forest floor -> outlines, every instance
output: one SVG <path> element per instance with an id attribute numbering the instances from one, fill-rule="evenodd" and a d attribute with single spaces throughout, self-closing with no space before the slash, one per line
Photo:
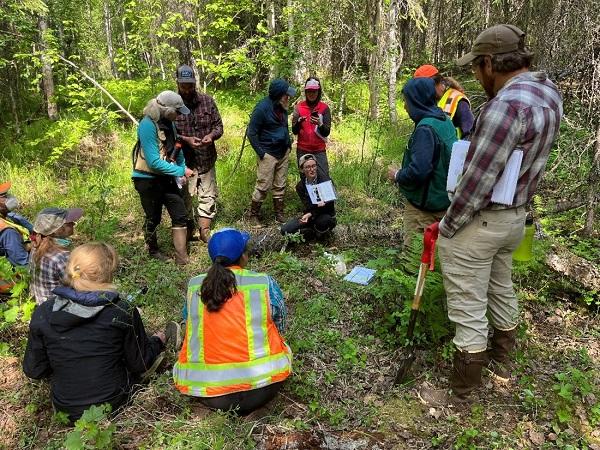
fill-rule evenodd
<path id="1" fill-rule="evenodd" d="M 447 385 L 452 349 L 447 339 L 439 345 L 420 348 L 413 370 L 414 381 L 398 388 L 392 385 L 398 351 L 386 341 L 387 331 L 381 332 L 382 313 L 372 289 L 378 284 L 366 288 L 343 281 L 332 269 L 324 253 L 344 254 L 349 267 L 375 260 L 391 263 L 388 241 L 373 239 L 365 242 L 359 240 L 344 249 L 337 246 L 335 238 L 325 246 L 317 244 L 293 244 L 290 252 L 269 251 L 253 261 L 252 268 L 273 274 L 285 290 L 289 309 L 289 327 L 286 337 L 295 351 L 294 373 L 278 398 L 256 416 L 241 419 L 234 415 L 207 411 L 196 402 L 177 393 L 171 384 L 170 369 L 176 357 L 171 353 L 160 374 L 136 393 L 131 404 L 109 421 L 103 414 L 88 420 L 75 432 L 58 421 L 49 403 L 47 383 L 31 383 L 24 378 L 18 357 L 4 357 L 0 362 L 0 448 L 62 448 L 74 432 L 81 442 L 93 443 L 103 431 L 114 448 L 256 448 L 272 450 L 321 448 L 325 449 L 530 448 L 600 448 L 600 319 L 561 294 L 546 298 L 525 286 L 518 286 L 522 309 L 515 381 L 506 387 L 485 377 L 472 405 L 462 408 L 427 408 L 419 402 L 415 392 L 425 380 L 441 387 Z M 142 306 L 150 330 L 163 321 L 151 305 Z M 26 324 L 12 330 L 17 346 L 23 346 Z M 195 248 L 192 267 L 203 257 L 204 247 Z M 133 263 L 124 258 L 123 267 L 128 268 Z M 398 225 L 391 222 L 386 223 L 392 231 Z"/>

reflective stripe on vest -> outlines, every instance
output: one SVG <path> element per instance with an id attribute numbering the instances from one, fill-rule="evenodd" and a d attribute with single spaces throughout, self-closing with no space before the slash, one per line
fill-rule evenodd
<path id="1" fill-rule="evenodd" d="M 438 105 L 452 120 L 458 108 L 458 104 L 460 100 L 466 100 L 468 104 L 469 102 L 468 98 L 461 92 L 457 90 L 452 88 L 448 88 L 445 92 L 441 99 L 439 100 Z M 456 132 L 458 139 L 462 138 L 462 131 L 459 127 L 455 127 Z"/>
<path id="2" fill-rule="evenodd" d="M 26 227 L 19 225 L 13 222 L 8 219 L 4 218 L 5 219 L 0 219 L 0 231 L 10 228 L 14 229 L 20 233 L 24 241 L 29 241 L 30 237 L 30 232 Z"/>
<path id="3" fill-rule="evenodd" d="M 187 297 L 188 317 L 184 343 L 173 371 L 173 378 L 178 389 L 183 393 L 195 396 L 207 397 L 263 387 L 286 378 L 291 372 L 291 352 L 279 334 L 269 314 L 268 279 L 266 275 L 231 267 L 236 277 L 237 291 L 226 303 L 218 313 L 208 313 L 200 298 L 200 288 L 205 275 L 201 275 L 190 280 Z M 223 329 L 216 337 L 214 327 L 220 321 L 233 328 L 237 322 L 245 323 L 245 330 L 233 330 Z M 229 339 L 230 347 L 226 348 L 227 333 L 232 331 L 238 334 Z M 218 314 L 240 314 L 236 317 L 224 316 Z"/>

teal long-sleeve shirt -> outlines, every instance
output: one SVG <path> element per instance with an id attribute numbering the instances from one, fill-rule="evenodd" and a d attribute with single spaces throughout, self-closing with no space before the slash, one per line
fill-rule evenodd
<path id="1" fill-rule="evenodd" d="M 137 134 L 144 157 L 149 168 L 163 175 L 170 176 L 184 176 L 185 172 L 185 162 L 183 152 L 179 152 L 176 159 L 176 163 L 169 162 L 160 158 L 159 140 L 157 135 L 158 129 L 156 124 L 146 115 L 139 124 Z M 153 178 L 154 175 L 144 173 L 133 170 L 132 177 L 143 178 Z M 177 132 L 172 124 L 174 134 Z"/>

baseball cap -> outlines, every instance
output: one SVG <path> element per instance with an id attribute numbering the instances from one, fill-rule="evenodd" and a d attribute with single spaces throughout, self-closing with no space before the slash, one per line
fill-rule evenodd
<path id="1" fill-rule="evenodd" d="M 439 71 L 436 67 L 432 65 L 426 64 L 427 65 L 422 65 L 415 70 L 413 78 L 429 78 L 434 76 L 439 73 Z"/>
<path id="2" fill-rule="evenodd" d="M 314 79 L 309 79 L 306 83 L 304 89 L 307 90 L 319 90 L 321 87 L 319 81 L 318 81 Z"/>
<path id="3" fill-rule="evenodd" d="M 68 208 L 66 209 L 53 207 L 49 207 L 42 210 L 36 217 L 33 229 L 37 233 L 47 236 L 52 234 L 62 227 L 66 223 L 77 222 L 82 216 L 84 211 L 80 208 Z"/>
<path id="4" fill-rule="evenodd" d="M 311 160 L 315 160 L 314 156 L 310 154 L 305 154 L 299 158 L 298 163 L 299 168 L 302 169 L 304 164 L 308 161 Z"/>
<path id="5" fill-rule="evenodd" d="M 524 49 L 524 41 L 525 33 L 519 28 L 513 25 L 501 24 L 490 27 L 483 31 L 478 35 L 473 44 L 470 52 L 466 54 L 457 60 L 457 65 L 462 66 L 469 64 L 479 56 L 500 54 L 512 52 L 520 49 Z"/>
<path id="6" fill-rule="evenodd" d="M 240 231 L 233 228 L 223 228 L 213 233 L 210 238 L 208 244 L 208 252 L 211 259 L 214 263 L 217 257 L 225 257 L 230 263 L 234 263 L 241 257 L 245 250 L 250 237 L 249 233 Z"/>
<path id="7" fill-rule="evenodd" d="M 168 90 L 160 93 L 156 98 L 157 102 L 162 106 L 176 109 L 180 113 L 186 115 L 190 113 L 190 111 L 185 105 L 180 95 L 172 91 Z"/>
<path id="8" fill-rule="evenodd" d="M 12 184 L 9 180 L 8 182 L 0 183 L 0 196 L 3 196 L 7 194 L 10 189 L 12 185 Z"/>
<path id="9" fill-rule="evenodd" d="M 190 66 L 186 65 L 181 65 L 176 72 L 176 81 L 179 83 L 195 83 L 196 81 L 193 70 Z"/>

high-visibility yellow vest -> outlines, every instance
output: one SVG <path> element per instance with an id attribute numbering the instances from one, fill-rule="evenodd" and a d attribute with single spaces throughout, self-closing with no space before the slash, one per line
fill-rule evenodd
<path id="1" fill-rule="evenodd" d="M 200 299 L 200 288 L 205 274 L 192 278 L 188 284 L 187 305 L 188 317 L 186 322 L 185 339 L 177 361 L 173 369 L 173 379 L 178 390 L 184 394 L 200 397 L 211 397 L 260 388 L 286 379 L 291 373 L 292 352 L 280 335 L 271 317 L 269 301 L 269 285 L 267 276 L 237 267 L 230 267 L 236 278 L 237 290 L 218 312 L 209 312 Z"/>
<path id="2" fill-rule="evenodd" d="M 24 242 L 30 241 L 30 234 L 29 230 L 25 227 L 15 223 L 10 220 L 6 218 L 0 218 L 0 232 L 8 228 L 12 228 L 19 232 L 22 237 Z"/>
<path id="3" fill-rule="evenodd" d="M 443 95 L 439 101 L 438 105 L 452 120 L 457 110 L 459 101 L 464 99 L 470 104 L 468 99 L 465 94 L 453 88 L 448 88 Z M 462 136 L 462 130 L 458 127 L 456 127 L 457 137 L 460 139 Z"/>

